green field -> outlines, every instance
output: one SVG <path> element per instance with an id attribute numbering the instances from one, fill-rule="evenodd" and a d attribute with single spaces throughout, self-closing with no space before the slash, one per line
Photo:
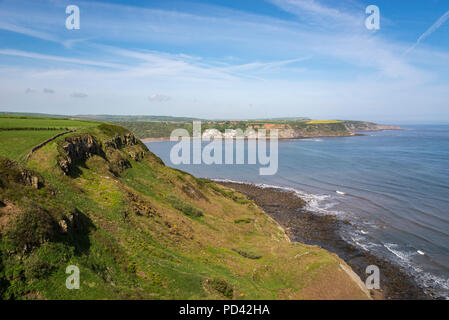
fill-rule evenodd
<path id="1" fill-rule="evenodd" d="M 307 124 L 329 124 L 342 123 L 342 121 L 334 120 L 310 120 L 312 121 L 308 121 Z"/>
<path id="2" fill-rule="evenodd" d="M 14 116 L 0 116 L 0 130 L 23 129 L 65 129 L 69 128 L 90 127 L 98 125 L 98 123 L 89 121 L 71 120 L 58 119 L 44 118 L 22 117 Z"/>
<path id="3" fill-rule="evenodd" d="M 28 130 L 12 130 L 8 131 L 0 131 L 0 156 L 4 156 L 13 160 L 22 160 L 27 154 L 31 148 L 48 139 L 62 131 L 54 130 L 44 130 L 40 131 Z"/>
<path id="4" fill-rule="evenodd" d="M 98 122 L 59 119 L 43 118 L 38 118 L 22 116 L 0 116 L 0 155 L 18 161 L 23 160 L 30 150 L 35 146 L 61 132 L 76 128 L 83 128 L 97 126 Z"/>

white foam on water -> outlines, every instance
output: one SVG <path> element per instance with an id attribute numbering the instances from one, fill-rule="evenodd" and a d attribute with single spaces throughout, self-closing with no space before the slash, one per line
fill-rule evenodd
<path id="1" fill-rule="evenodd" d="M 449 280 L 430 273 L 424 271 L 421 267 L 417 265 L 412 261 L 412 257 L 418 255 L 416 254 L 424 255 L 425 253 L 419 250 L 415 251 L 409 250 L 400 250 L 398 244 L 392 243 L 385 243 L 384 247 L 393 254 L 400 259 L 399 264 L 404 267 L 412 273 L 419 284 L 423 286 L 428 291 L 432 292 L 435 291 L 439 294 L 443 295 L 447 299 L 449 299 Z"/>
<path id="2" fill-rule="evenodd" d="M 445 279 L 433 274 L 426 272 L 412 261 L 413 256 L 426 254 L 419 250 L 406 250 L 399 248 L 399 244 L 391 243 L 377 244 L 369 241 L 364 235 L 369 234 L 364 230 L 357 230 L 349 235 L 349 238 L 343 235 L 343 239 L 349 243 L 352 243 L 365 251 L 369 251 L 375 248 L 384 247 L 397 258 L 395 261 L 411 273 L 419 284 L 429 291 L 438 293 L 449 300 L 449 279 Z M 213 181 L 222 182 L 227 182 L 241 184 L 249 184 L 264 189 L 270 188 L 294 193 L 307 203 L 306 209 L 313 212 L 325 215 L 344 216 L 346 212 L 335 210 L 328 210 L 337 204 L 331 201 L 332 197 L 329 195 L 320 195 L 307 193 L 291 187 L 284 187 L 261 183 L 253 183 L 223 179 L 212 179 Z M 379 228 L 375 223 L 364 223 L 370 227 Z"/>
<path id="3" fill-rule="evenodd" d="M 221 182 L 226 182 L 242 184 L 248 184 L 253 185 L 262 189 L 275 189 L 288 192 L 292 192 L 298 197 L 305 201 L 306 205 L 305 209 L 317 213 L 327 215 L 333 215 L 337 216 L 345 214 L 345 212 L 330 209 L 338 203 L 331 201 L 332 197 L 329 195 L 320 195 L 308 193 L 299 190 L 294 188 L 288 187 L 284 187 L 262 183 L 249 183 L 240 181 L 236 181 L 227 179 L 213 179 L 214 181 Z"/>
<path id="4" fill-rule="evenodd" d="M 351 237 L 352 242 L 358 246 L 365 251 L 369 251 L 369 246 L 365 244 L 363 244 L 360 240 L 362 239 L 356 239 L 355 237 Z"/>
<path id="5" fill-rule="evenodd" d="M 403 261 L 409 262 L 409 257 L 413 255 L 415 253 L 413 252 L 409 252 L 401 251 L 397 248 L 399 247 L 397 244 L 393 243 L 385 243 L 384 246 L 385 248 Z"/>
<path id="6" fill-rule="evenodd" d="M 343 234 L 341 235 L 344 241 L 345 241 L 352 244 L 357 246 L 365 251 L 370 251 L 374 248 L 376 247 L 380 247 L 380 245 L 369 241 L 364 235 L 365 234 L 360 232 L 357 232 L 361 230 L 357 230 L 353 232 L 352 232 L 348 235 Z"/>

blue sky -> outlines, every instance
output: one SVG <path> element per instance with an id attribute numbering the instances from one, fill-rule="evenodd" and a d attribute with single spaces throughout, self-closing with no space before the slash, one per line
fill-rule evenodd
<path id="1" fill-rule="evenodd" d="M 208 118 L 257 118 L 306 116 L 319 119 L 360 119 L 394 123 L 415 122 L 449 122 L 449 3 L 445 0 L 377 0 L 368 2 L 353 0 L 282 0 L 136 1 L 62 1 L 54 0 L 40 1 L 2 0 L 0 6 L 0 111 L 41 112 L 63 114 L 139 114 L 189 116 Z M 66 5 L 77 5 L 80 9 L 81 30 L 66 30 Z M 367 5 L 376 5 L 380 8 L 381 30 L 368 30 L 365 26 Z"/>

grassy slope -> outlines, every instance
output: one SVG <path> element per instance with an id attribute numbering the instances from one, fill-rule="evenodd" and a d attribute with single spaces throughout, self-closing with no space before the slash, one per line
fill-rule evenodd
<path id="1" fill-rule="evenodd" d="M 17 175 L 10 166 L 0 166 L 0 236 L 0 294 L 5 298 L 99 299 L 134 298 L 157 299 L 197 299 L 226 298 L 245 299 L 362 298 L 367 297 L 338 265 L 343 261 L 321 248 L 289 242 L 285 234 L 278 225 L 260 209 L 240 194 L 165 166 L 148 150 L 144 159 L 137 162 L 128 157 L 130 151 L 146 150 L 144 145 L 129 146 L 119 150 L 107 150 L 103 143 L 104 157 L 93 156 L 78 165 L 69 177 L 64 175 L 57 165 L 60 144 L 66 136 L 57 139 L 36 152 L 26 165 L 45 178 L 45 186 L 37 190 L 11 178 Z M 54 224 L 75 211 L 80 212 L 84 222 L 82 229 L 66 234 L 45 228 L 52 220 Z M 72 264 L 81 267 L 81 290 L 67 290 L 65 286 L 65 268 Z M 120 128 L 108 126 L 106 130 L 102 126 L 82 129 L 73 136 L 88 132 L 103 142 L 124 131 Z M 109 166 L 120 157 L 128 159 L 132 167 L 125 170 L 118 176 L 111 173 Z M 25 251 L 19 248 L 25 235 L 32 239 L 49 239 L 31 243 Z M 34 217 L 33 223 L 19 223 L 28 217 Z M 202 211 L 203 216 L 192 215 Z"/>
<path id="2" fill-rule="evenodd" d="M 11 131 L 0 131 L 0 156 L 7 157 L 14 160 L 22 160 L 26 155 L 32 147 L 52 137 L 62 131 L 47 130 L 43 131 L 22 130 L 18 131 Z"/>

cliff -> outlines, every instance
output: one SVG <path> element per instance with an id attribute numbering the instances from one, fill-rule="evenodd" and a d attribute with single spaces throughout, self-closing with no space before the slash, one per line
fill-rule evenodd
<path id="1" fill-rule="evenodd" d="M 319 120 L 301 120 L 251 121 L 205 121 L 201 123 L 201 132 L 203 137 L 219 137 L 224 138 L 237 136 L 239 131 L 243 132 L 245 137 L 251 139 L 257 138 L 262 136 L 260 129 L 266 130 L 266 135 L 270 135 L 270 130 L 277 129 L 279 139 L 295 139 L 325 137 L 334 137 L 353 136 L 357 132 L 387 130 L 396 130 L 401 129 L 400 127 L 384 125 L 361 121 Z M 119 122 L 119 124 L 127 128 L 135 134 L 138 138 L 145 139 L 154 139 L 169 138 L 173 130 L 181 128 L 187 130 L 192 136 L 192 123 L 180 122 Z"/>
<path id="2" fill-rule="evenodd" d="M 0 296 L 9 299 L 29 298 L 34 299 L 309 299 L 368 299 L 367 294 L 353 278 L 347 265 L 335 255 L 319 247 L 290 242 L 281 227 L 254 203 L 236 191 L 167 167 L 131 133 L 122 127 L 98 123 L 96 127 L 83 128 L 56 138 L 35 151 L 26 162 L 19 164 L 7 159 L 0 160 Z M 67 290 L 65 270 L 71 264 L 80 269 L 80 290 Z"/>

